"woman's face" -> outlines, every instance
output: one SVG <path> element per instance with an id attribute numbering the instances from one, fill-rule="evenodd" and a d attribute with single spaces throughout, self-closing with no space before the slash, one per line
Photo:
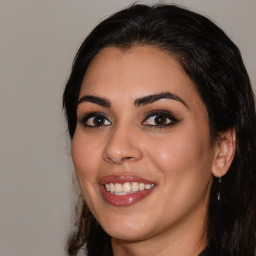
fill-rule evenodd
<path id="1" fill-rule="evenodd" d="M 135 241 L 177 232 L 181 235 L 203 227 L 206 219 L 209 194 L 211 183 L 211 169 L 214 156 L 214 152 L 210 138 L 207 111 L 191 81 L 174 58 L 163 51 L 149 46 L 137 46 L 127 50 L 121 50 L 113 47 L 105 48 L 94 58 L 87 71 L 82 84 L 77 111 L 78 122 L 72 142 L 72 156 L 80 187 L 86 202 L 94 216 L 109 235 L 117 239 Z"/>

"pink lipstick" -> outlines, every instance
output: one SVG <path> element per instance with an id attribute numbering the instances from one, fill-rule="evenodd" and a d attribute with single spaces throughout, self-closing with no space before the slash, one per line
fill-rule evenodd
<path id="1" fill-rule="evenodd" d="M 101 178 L 99 182 L 100 186 L 101 193 L 106 202 L 110 203 L 111 205 L 118 206 L 128 206 L 140 201 L 146 197 L 152 192 L 156 185 L 154 182 L 146 180 L 136 176 L 124 175 L 108 175 L 110 176 L 105 176 Z"/>

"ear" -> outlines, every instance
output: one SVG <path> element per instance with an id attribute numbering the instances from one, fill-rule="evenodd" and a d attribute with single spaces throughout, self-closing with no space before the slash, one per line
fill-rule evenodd
<path id="1" fill-rule="evenodd" d="M 236 137 L 234 129 L 231 129 L 224 132 L 220 133 L 215 145 L 215 152 L 214 159 L 212 167 L 212 174 L 216 177 L 221 177 L 225 175 L 229 169 L 233 160 L 235 154 L 236 144 Z"/>

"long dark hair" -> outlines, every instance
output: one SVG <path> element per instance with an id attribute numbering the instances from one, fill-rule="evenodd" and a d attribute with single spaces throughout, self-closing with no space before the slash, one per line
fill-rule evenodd
<path id="1" fill-rule="evenodd" d="M 129 48 L 135 45 L 150 45 L 163 50 L 175 58 L 180 64 L 186 73 L 194 83 L 197 90 L 208 111 L 211 140 L 216 141 L 219 132 L 234 128 L 236 135 L 236 150 L 233 162 L 227 174 L 222 178 L 221 197 L 220 203 L 216 198 L 218 187 L 218 180 L 214 177 L 211 190 L 208 217 L 208 239 L 209 255 L 239 256 L 243 255 L 250 256 L 254 255 L 255 245 L 256 213 L 256 127 L 255 106 L 253 93 L 248 75 L 243 63 L 239 49 L 235 45 L 219 27 L 205 17 L 174 5 L 160 5 L 156 6 L 134 5 L 117 13 L 103 21 L 90 33 L 81 46 L 75 58 L 70 76 L 64 91 L 63 104 L 67 119 L 69 134 L 72 140 L 76 127 L 77 119 L 76 112 L 77 102 L 82 80 L 90 63 L 97 53 L 107 46 L 112 46 L 120 48 Z M 112 255 L 110 238 L 97 222 L 84 202 L 80 208 L 75 231 L 71 233 L 67 245 L 68 255 L 73 256 L 77 255 L 79 249 L 85 246 L 89 256 Z"/>

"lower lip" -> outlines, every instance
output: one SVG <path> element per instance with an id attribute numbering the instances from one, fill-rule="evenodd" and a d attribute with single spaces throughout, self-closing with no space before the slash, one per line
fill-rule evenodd
<path id="1" fill-rule="evenodd" d="M 110 204 L 116 206 L 128 206 L 137 203 L 137 202 L 142 200 L 146 197 L 152 192 L 154 187 L 148 190 L 138 191 L 130 194 L 124 195 L 116 195 L 111 193 L 106 190 L 104 185 L 100 185 L 101 192 L 104 199 Z"/>

